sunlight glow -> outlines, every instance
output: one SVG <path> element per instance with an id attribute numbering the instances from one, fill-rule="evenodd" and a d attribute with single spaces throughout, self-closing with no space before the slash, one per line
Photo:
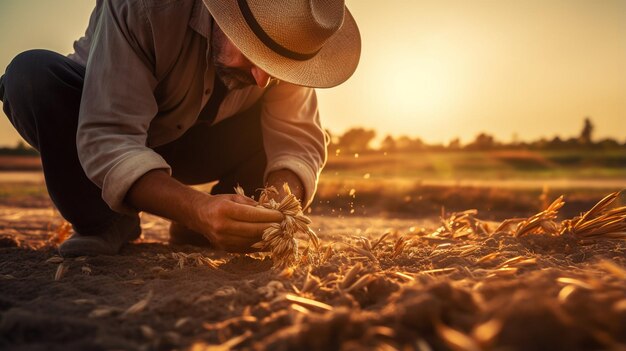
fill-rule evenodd
<path id="1" fill-rule="evenodd" d="M 624 142 L 626 126 L 626 72 L 623 68 L 626 56 L 626 0 L 588 1 L 553 0 L 503 1 L 476 1 L 450 0 L 445 2 L 393 0 L 383 5 L 376 1 L 346 0 L 346 4 L 358 22 L 362 40 L 362 52 L 359 66 L 353 77 L 339 87 L 318 90 L 320 113 L 323 126 L 337 135 L 357 126 L 373 129 L 381 139 L 387 134 L 417 136 L 428 142 L 448 142 L 457 136 L 466 141 L 484 131 L 506 142 L 515 135 L 521 139 L 551 138 L 557 135 L 568 137 L 577 134 L 584 117 L 589 116 L 596 123 L 596 138 L 612 137 Z M 2 0 L 0 4 L 0 74 L 16 54 L 32 48 L 46 48 L 65 54 L 71 51 L 71 43 L 85 31 L 93 1 L 65 0 L 50 2 L 38 0 Z M 0 145 L 14 145 L 20 138 L 6 118 L 0 118 Z M 60 23 L 58 15 L 70 8 L 72 14 Z"/>
<path id="2" fill-rule="evenodd" d="M 406 56 L 394 63 L 394 69 L 387 69 L 385 81 L 386 88 L 382 97 L 384 106 L 386 104 L 387 111 L 397 115 L 406 117 L 417 116 L 432 116 L 440 112 L 446 104 L 450 103 L 455 92 L 454 81 L 450 68 L 445 61 L 439 60 L 432 56 L 412 57 Z"/>

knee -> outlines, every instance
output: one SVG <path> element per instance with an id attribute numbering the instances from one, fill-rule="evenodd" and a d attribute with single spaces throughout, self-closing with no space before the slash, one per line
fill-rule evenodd
<path id="1" fill-rule="evenodd" d="M 46 126 L 66 120 L 75 124 L 75 119 L 68 119 L 67 115 L 74 109 L 77 117 L 81 90 L 71 85 L 64 68 L 66 58 L 59 54 L 45 50 L 30 50 L 17 55 L 8 66 L 5 73 L 0 82 L 0 92 L 3 103 L 3 110 L 16 129 L 30 144 L 39 149 L 40 139 L 39 132 L 50 130 Z M 68 94 L 68 89 L 73 89 L 74 94 Z M 79 103 L 69 104 L 73 101 Z"/>
<path id="2" fill-rule="evenodd" d="M 12 104 L 16 103 L 16 99 L 25 99 L 29 100 L 49 93 L 54 91 L 53 86 L 55 80 L 54 73 L 54 67 L 59 65 L 59 59 L 60 55 L 51 51 L 38 49 L 23 52 L 16 56 L 7 67 L 4 77 L 4 99 L 9 100 Z"/>

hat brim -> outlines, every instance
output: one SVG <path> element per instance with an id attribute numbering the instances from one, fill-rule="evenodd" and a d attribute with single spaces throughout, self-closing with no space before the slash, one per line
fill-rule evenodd
<path id="1" fill-rule="evenodd" d="M 249 27 L 240 11 L 236 0 L 203 0 L 203 2 L 220 28 L 239 50 L 251 61 L 270 75 L 282 81 L 298 85 L 319 88 L 327 88 L 336 86 L 347 80 L 355 71 L 359 61 L 361 49 L 361 42 L 359 30 L 353 17 L 346 7 L 343 25 L 325 44 L 319 52 L 312 58 L 304 61 L 287 58 L 275 52 L 263 44 Z"/>

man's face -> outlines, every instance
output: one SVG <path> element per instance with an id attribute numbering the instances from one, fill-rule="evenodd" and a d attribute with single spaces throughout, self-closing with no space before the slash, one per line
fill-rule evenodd
<path id="1" fill-rule="evenodd" d="M 229 90 L 240 89 L 252 85 L 257 85 L 263 89 L 273 80 L 271 76 L 248 60 L 241 52 L 226 36 L 218 26 L 214 22 L 212 33 L 211 44 L 213 61 L 217 75 Z"/>

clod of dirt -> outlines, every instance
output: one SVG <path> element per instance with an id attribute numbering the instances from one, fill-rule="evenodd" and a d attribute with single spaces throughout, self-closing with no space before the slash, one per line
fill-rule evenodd
<path id="1" fill-rule="evenodd" d="M 0 236 L 0 248 L 18 247 L 20 246 L 20 242 L 17 238 L 10 236 Z"/>
<path id="2" fill-rule="evenodd" d="M 240 256 L 238 255 L 233 257 L 225 263 L 220 266 L 220 270 L 221 269 L 230 273 L 237 274 L 250 274 L 263 272 L 268 271 L 272 268 L 273 264 L 272 260 L 268 257 L 262 259 L 254 258 L 250 256 Z"/>

